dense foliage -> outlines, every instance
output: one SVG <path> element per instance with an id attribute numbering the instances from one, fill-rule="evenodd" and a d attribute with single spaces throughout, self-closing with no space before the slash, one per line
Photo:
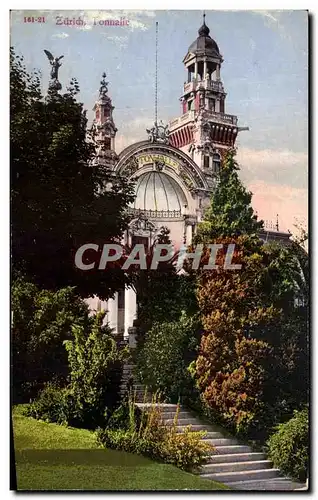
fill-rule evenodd
<path id="1" fill-rule="evenodd" d="M 48 383 L 39 393 L 36 399 L 26 406 L 24 413 L 25 415 L 48 422 L 63 424 L 68 424 L 72 419 L 73 406 L 69 404 L 71 399 L 69 387 L 62 388 L 54 383 Z"/>
<path id="2" fill-rule="evenodd" d="M 95 428 L 104 424 L 109 415 L 119 403 L 123 361 L 128 357 L 128 350 L 119 350 L 108 326 L 102 326 L 104 313 L 98 313 L 95 318 L 93 326 L 89 332 L 79 325 L 73 327 L 73 339 L 64 342 L 67 351 L 70 371 L 70 386 L 72 401 L 74 408 L 74 419 L 80 427 Z"/>
<path id="3" fill-rule="evenodd" d="M 286 475 L 301 481 L 305 481 L 308 476 L 309 458 L 309 421 L 308 408 L 301 411 L 295 411 L 293 416 L 288 422 L 278 425 L 276 432 L 272 434 L 267 443 L 268 447 L 268 458 L 273 461 L 274 466 L 280 469 Z"/>
<path id="4" fill-rule="evenodd" d="M 11 294 L 12 304 L 12 326 L 11 330 L 12 356 L 12 375 L 13 401 L 27 401 L 35 396 L 45 383 L 54 380 L 65 386 L 69 372 L 67 357 L 63 341 L 71 338 L 71 328 L 76 324 L 86 329 L 90 323 L 88 308 L 75 292 L 74 288 L 68 287 L 57 291 L 41 290 L 35 285 L 20 278 L 13 282 Z"/>
<path id="5" fill-rule="evenodd" d="M 140 423 L 136 424 L 135 412 L 136 408 L 131 400 L 129 406 L 129 425 L 124 428 L 115 430 L 107 428 L 98 430 L 98 443 L 107 448 L 116 449 L 147 456 L 153 459 L 176 465 L 178 467 L 185 470 L 191 470 L 195 467 L 199 466 L 205 462 L 207 454 L 213 452 L 213 447 L 202 439 L 205 433 L 201 431 L 196 432 L 192 432 L 189 427 L 181 432 L 177 431 L 179 408 L 176 412 L 173 425 L 168 426 L 164 422 L 162 416 L 162 407 L 158 406 L 155 401 L 148 409 L 149 410 L 142 412 Z"/>
<path id="6" fill-rule="evenodd" d="M 68 356 L 70 379 L 69 385 L 62 388 L 49 383 L 39 394 L 37 398 L 29 407 L 28 414 L 33 417 L 59 423 L 66 423 L 71 426 L 92 429 L 105 425 L 111 414 L 118 405 L 120 398 L 120 387 L 123 363 L 128 354 L 126 350 L 119 350 L 108 326 L 102 326 L 104 314 L 100 313 L 94 317 L 92 327 L 88 329 L 76 324 L 72 327 L 72 339 L 64 341 Z"/>
<path id="7" fill-rule="evenodd" d="M 146 335 L 145 342 L 143 346 L 138 353 L 137 358 L 137 369 L 140 379 L 150 390 L 154 391 L 159 390 L 165 399 L 175 403 L 180 399 L 182 399 L 193 390 L 193 382 L 188 370 L 188 365 L 192 362 L 195 357 L 198 346 L 201 331 L 199 322 L 196 316 L 188 317 L 184 312 L 178 321 L 172 322 L 155 323 Z"/>
<path id="8" fill-rule="evenodd" d="M 241 236 L 236 241 L 236 249 L 233 262 L 242 264 L 242 269 L 236 271 L 224 269 L 221 265 L 218 269 L 203 272 L 201 276 L 198 297 L 204 331 L 201 342 L 200 351 L 194 367 L 198 385 L 208 406 L 218 411 L 223 416 L 224 420 L 238 432 L 248 432 L 255 424 L 259 424 L 260 415 L 263 414 L 265 394 L 271 379 L 271 367 L 274 362 L 271 346 L 266 341 L 267 335 L 275 326 L 280 317 L 280 311 L 274 308 L 268 300 L 268 295 L 265 284 L 268 278 L 263 263 L 264 257 L 260 252 L 260 244 L 255 240 Z M 209 258 L 207 253 L 202 260 Z M 234 241 L 228 238 L 227 243 Z M 270 398 L 270 390 L 266 396 Z"/>
<path id="9" fill-rule="evenodd" d="M 191 405 L 201 408 L 206 407 L 203 413 L 211 415 L 237 433 L 264 440 L 274 425 L 289 418 L 295 408 L 299 408 L 308 401 L 309 382 L 308 327 L 308 256 L 303 246 L 304 241 L 295 241 L 286 246 L 276 243 L 264 244 L 259 238 L 259 232 L 262 228 L 262 221 L 257 221 L 251 205 L 251 193 L 247 192 L 238 176 L 238 168 L 234 151 L 229 151 L 221 168 L 218 184 L 195 237 L 195 243 L 212 244 L 223 244 L 224 248 L 218 252 L 217 270 L 201 270 L 208 260 L 210 252 L 206 246 L 198 276 L 197 296 L 204 331 L 197 360 L 190 365 L 189 370 L 195 380 L 200 394 L 193 394 Z M 230 243 L 236 245 L 232 262 L 243 265 L 240 270 L 228 270 L 223 268 L 226 249 Z"/>
<path id="10" fill-rule="evenodd" d="M 80 270 L 74 264 L 75 253 L 81 245 L 90 242 L 100 245 L 120 238 L 127 225 L 128 217 L 125 209 L 133 198 L 133 187 L 126 178 L 117 176 L 99 163 L 96 151 L 94 135 L 87 136 L 87 120 L 83 105 L 77 102 L 76 97 L 79 91 L 77 82 L 73 79 L 63 95 L 50 90 L 45 100 L 41 93 L 41 82 L 38 76 L 27 72 L 22 59 L 11 50 L 10 69 L 10 152 L 11 174 L 12 240 L 12 261 L 14 273 L 21 272 L 26 275 L 28 280 L 37 284 L 40 288 L 57 289 L 67 286 L 76 286 L 79 294 L 86 297 L 97 293 L 101 298 L 108 298 L 125 283 L 128 278 L 120 268 L 109 268 L 105 271 L 93 270 L 89 272 Z M 87 252 L 88 262 L 97 261 L 100 255 L 92 251 L 91 255 Z"/>

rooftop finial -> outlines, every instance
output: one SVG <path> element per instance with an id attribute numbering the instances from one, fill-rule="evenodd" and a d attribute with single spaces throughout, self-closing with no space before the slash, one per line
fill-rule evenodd
<path id="1" fill-rule="evenodd" d="M 108 86 L 107 88 L 108 82 L 106 80 L 106 72 L 103 72 L 102 77 L 102 79 L 100 83 L 100 91 L 99 89 L 100 95 L 101 97 L 105 97 L 108 91 Z"/>
<path id="2" fill-rule="evenodd" d="M 203 13 L 203 23 L 198 32 L 199 34 L 199 36 L 209 36 L 210 31 L 205 22 L 205 19 L 206 15 L 204 10 Z"/>
<path id="3" fill-rule="evenodd" d="M 279 214 L 277 214 L 276 217 L 276 230 L 279 231 Z"/>

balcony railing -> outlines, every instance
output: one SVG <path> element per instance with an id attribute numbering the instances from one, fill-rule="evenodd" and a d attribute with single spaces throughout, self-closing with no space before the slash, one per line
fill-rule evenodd
<path id="1" fill-rule="evenodd" d="M 237 125 L 238 120 L 237 116 L 234 115 L 230 115 L 207 110 L 205 113 L 207 118 L 212 119 L 218 122 L 223 123 L 234 125 Z"/>
<path id="2" fill-rule="evenodd" d="M 179 210 L 175 210 L 171 211 L 167 210 L 146 210 L 131 208 L 129 208 L 128 211 L 129 214 L 138 217 L 145 217 L 158 219 L 165 218 L 180 218 L 181 216 L 181 211 Z"/>
<path id="3" fill-rule="evenodd" d="M 184 93 L 188 93 L 194 91 L 200 86 L 207 90 L 213 90 L 217 92 L 223 92 L 224 90 L 223 85 L 221 81 L 212 80 L 208 79 L 202 80 L 197 79 L 190 82 L 185 82 L 184 87 Z"/>

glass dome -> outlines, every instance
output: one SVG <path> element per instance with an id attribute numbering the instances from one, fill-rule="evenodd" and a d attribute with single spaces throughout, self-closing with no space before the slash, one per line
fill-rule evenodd
<path id="1" fill-rule="evenodd" d="M 180 187 L 175 180 L 165 173 L 153 171 L 151 172 L 147 172 L 138 177 L 136 184 L 136 198 L 132 205 L 133 209 L 159 211 L 182 211 L 187 202 L 185 195 Z"/>

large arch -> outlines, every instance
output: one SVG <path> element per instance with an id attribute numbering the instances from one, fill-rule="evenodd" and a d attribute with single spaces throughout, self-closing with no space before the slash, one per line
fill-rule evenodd
<path id="1" fill-rule="evenodd" d="M 115 167 L 115 171 L 121 174 L 125 174 L 131 177 L 145 172 L 151 168 L 150 165 L 157 161 L 166 174 L 174 178 L 185 192 L 188 198 L 189 193 L 193 193 L 197 190 L 209 191 L 209 187 L 205 178 L 196 163 L 183 152 L 172 146 L 158 142 L 142 141 L 125 148 L 120 154 L 118 163 Z"/>

